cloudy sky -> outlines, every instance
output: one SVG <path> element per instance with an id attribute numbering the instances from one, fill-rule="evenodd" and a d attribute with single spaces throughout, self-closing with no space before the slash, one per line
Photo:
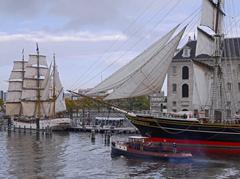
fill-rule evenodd
<path id="1" fill-rule="evenodd" d="M 175 26 L 191 15 L 184 23 L 193 19 L 185 37 L 185 40 L 189 34 L 193 36 L 194 28 L 198 22 L 200 17 L 200 12 L 201 0 L 114 0 L 23 0 L 19 1 L 15 0 L 0 0 L 0 85 L 0 89 L 7 90 L 7 82 L 12 66 L 13 61 L 21 58 L 21 52 L 24 47 L 26 55 L 35 53 L 35 43 L 39 42 L 40 53 L 46 55 L 49 63 L 51 62 L 53 53 L 55 53 L 58 66 L 65 89 L 71 89 L 92 87 L 116 70 L 142 51 L 149 45 L 159 38 L 171 28 Z"/>

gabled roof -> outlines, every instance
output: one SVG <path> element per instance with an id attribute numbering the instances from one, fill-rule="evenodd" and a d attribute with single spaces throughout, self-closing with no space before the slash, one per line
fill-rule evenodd
<path id="1" fill-rule="evenodd" d="M 240 38 L 225 38 L 227 39 L 224 39 L 223 47 L 224 45 L 223 53 L 223 57 L 228 58 L 236 58 L 236 57 L 240 58 Z M 188 41 L 184 46 L 173 58 L 174 59 L 190 59 L 195 58 L 196 47 L 197 41 L 195 40 L 190 40 L 192 41 Z M 191 48 L 190 56 L 188 57 L 187 58 L 182 56 L 183 52 L 183 51 L 186 46 L 190 48 Z M 202 54 L 197 57 L 198 58 L 206 58 L 210 55 Z"/>

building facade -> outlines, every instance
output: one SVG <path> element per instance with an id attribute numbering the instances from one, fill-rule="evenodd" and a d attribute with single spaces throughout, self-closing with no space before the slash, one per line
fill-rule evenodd
<path id="1" fill-rule="evenodd" d="M 150 95 L 149 100 L 150 98 L 150 113 L 154 115 L 158 115 L 159 113 L 164 112 L 166 113 L 167 111 L 167 96 L 164 96 L 164 91 L 160 91 L 160 92 Z"/>
<path id="2" fill-rule="evenodd" d="M 167 83 L 167 91 L 168 95 L 167 106 L 168 112 L 189 111 L 198 111 L 203 109 L 196 109 L 193 104 L 193 97 L 194 79 L 193 60 L 202 62 L 211 66 L 213 65 L 213 58 L 207 55 L 201 54 L 203 55 L 195 56 L 197 40 L 189 40 L 185 46 L 175 55 L 171 64 L 168 70 Z M 237 112 L 240 112 L 240 38 L 229 38 L 224 40 L 222 64 L 224 74 L 225 92 L 225 105 L 227 109 L 227 115 L 232 115 Z M 209 112 L 205 108 L 206 114 Z M 209 104 L 210 102 L 210 93 L 209 96 Z"/>

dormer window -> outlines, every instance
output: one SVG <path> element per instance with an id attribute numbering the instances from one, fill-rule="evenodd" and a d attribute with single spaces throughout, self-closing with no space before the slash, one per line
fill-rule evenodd
<path id="1" fill-rule="evenodd" d="M 187 58 L 191 57 L 190 56 L 191 48 L 190 49 L 187 45 L 185 48 L 184 46 L 182 57 Z"/>

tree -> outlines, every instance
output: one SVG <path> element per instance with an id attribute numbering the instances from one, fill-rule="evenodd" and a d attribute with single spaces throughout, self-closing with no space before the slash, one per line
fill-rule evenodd
<path id="1" fill-rule="evenodd" d="M 4 107 L 4 103 L 3 99 L 0 99 L 0 111 L 3 111 Z"/>

